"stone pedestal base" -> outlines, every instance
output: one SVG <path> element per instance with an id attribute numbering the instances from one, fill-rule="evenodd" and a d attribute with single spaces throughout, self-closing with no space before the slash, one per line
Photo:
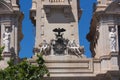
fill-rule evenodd
<path id="1" fill-rule="evenodd" d="M 78 80 L 82 78 L 83 77 L 87 80 L 93 80 L 93 76 L 95 76 L 93 73 L 92 75 L 93 71 L 93 59 L 81 58 L 76 57 L 78 56 L 70 55 L 64 55 L 66 56 L 62 55 L 64 56 L 43 56 L 44 60 L 45 58 L 45 63 L 47 67 L 48 68 L 50 73 L 50 77 L 45 77 L 45 79 L 43 80 Z M 30 64 L 36 65 L 36 61 L 35 63 L 36 58 L 34 57 L 31 59 L 28 60 L 32 63 Z M 84 76 L 88 76 L 90 77 L 91 75 L 91 79 L 87 77 L 87 78 Z"/>
<path id="2" fill-rule="evenodd" d="M 3 55 L 3 57 L 11 57 L 11 53 L 9 52 L 4 52 Z"/>
<path id="3" fill-rule="evenodd" d="M 12 57 L 11 52 L 3 52 L 2 56 L 3 58 L 4 59 L 0 61 L 0 69 L 4 69 L 4 68 L 8 67 L 8 63 L 6 62 L 10 61 L 11 55 Z"/>
<path id="4" fill-rule="evenodd" d="M 65 55 L 67 56 L 44 56 L 44 58 L 46 62 L 46 66 L 48 67 L 51 77 L 57 77 L 55 76 L 64 77 L 62 76 L 66 77 L 64 76 L 71 77 L 80 76 L 81 73 L 88 73 L 88 74 L 94 71 L 93 70 L 92 67 L 93 69 L 92 60 L 93 59 L 79 58 L 75 56 Z"/>
<path id="5" fill-rule="evenodd" d="M 11 56 L 11 52 L 4 52 L 3 54 L 3 58 L 8 61 L 9 61 L 12 55 Z"/>
<path id="6" fill-rule="evenodd" d="M 118 76 L 116 77 L 120 76 L 120 74 L 118 73 L 120 73 L 118 68 L 115 68 L 117 67 L 113 65 L 117 65 L 117 60 L 115 59 L 117 59 L 115 55 L 113 57 L 113 55 L 106 57 L 104 57 L 100 59 L 86 58 L 82 58 L 72 55 L 66 55 L 60 56 L 55 55 L 51 55 L 49 56 L 43 56 L 44 60 L 45 58 L 45 63 L 50 73 L 50 77 L 45 76 L 44 80 L 112 80 L 108 78 L 110 78 L 111 77 L 106 74 L 112 75 L 111 72 L 114 71 L 115 71 L 114 75 Z M 37 57 L 34 56 L 32 59 L 28 59 L 31 64 L 36 65 L 37 65 L 36 61 Z"/>

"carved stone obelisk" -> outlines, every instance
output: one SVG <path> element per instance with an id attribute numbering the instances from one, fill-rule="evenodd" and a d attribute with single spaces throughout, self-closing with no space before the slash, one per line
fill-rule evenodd
<path id="1" fill-rule="evenodd" d="M 67 55 L 72 54 L 78 57 L 80 57 L 80 55 L 84 53 L 81 51 L 79 44 L 78 29 L 78 23 L 79 17 L 81 14 L 81 10 L 79 8 L 79 0 L 47 0 L 41 1 L 43 0 L 36 1 L 38 0 L 33 0 L 32 4 L 31 13 L 31 18 L 36 28 L 35 46 L 36 50 L 41 52 L 41 51 L 45 52 L 45 55 L 47 50 L 47 54 L 52 55 Z M 45 43 L 43 42 L 46 41 L 48 45 L 47 44 L 46 49 L 42 50 L 44 49 L 40 47 L 40 43 L 41 44 Z M 73 46 L 72 47 L 72 42 L 71 44 L 67 44 L 74 40 Z M 37 4 L 41 4 L 42 5 L 37 5 Z"/>

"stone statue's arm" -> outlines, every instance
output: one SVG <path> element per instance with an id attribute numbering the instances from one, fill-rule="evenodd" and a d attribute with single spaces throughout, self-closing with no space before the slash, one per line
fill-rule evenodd
<path id="1" fill-rule="evenodd" d="M 3 34 L 3 40 L 5 40 L 6 39 L 5 34 L 4 32 Z"/>

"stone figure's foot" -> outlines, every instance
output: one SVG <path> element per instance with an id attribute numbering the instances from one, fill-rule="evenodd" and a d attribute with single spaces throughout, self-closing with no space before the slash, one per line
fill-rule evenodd
<path id="1" fill-rule="evenodd" d="M 82 58 L 86 58 L 87 57 L 83 54 L 81 54 Z"/>

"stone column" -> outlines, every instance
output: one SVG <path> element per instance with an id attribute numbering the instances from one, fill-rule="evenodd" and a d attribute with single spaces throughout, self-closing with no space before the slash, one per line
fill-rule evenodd
<path id="1" fill-rule="evenodd" d="M 12 26 L 11 37 L 12 40 L 11 41 L 12 45 L 11 43 L 11 47 L 15 47 L 15 25 L 13 24 Z"/>
<path id="2" fill-rule="evenodd" d="M 41 12 L 42 6 L 42 5 L 38 6 L 37 5 L 36 13 L 36 17 L 37 15 L 36 20 L 36 32 L 35 43 L 35 47 L 38 48 L 40 43 L 42 43 L 43 39 L 42 41 L 41 31 L 40 33 L 41 28 L 40 23 L 41 25 L 41 18 L 42 10 Z M 37 4 L 42 4 L 41 1 L 42 0 L 37 0 Z"/>
<path id="3" fill-rule="evenodd" d="M 15 29 L 14 27 L 15 31 L 15 36 L 14 34 L 15 38 L 15 48 L 14 46 L 15 50 L 15 54 L 18 55 L 17 52 L 18 54 L 18 28 L 16 23 L 15 25 Z"/>
<path id="4" fill-rule="evenodd" d="M 4 24 L 1 24 L 1 46 L 3 46 L 3 35 L 5 28 L 4 30 L 5 26 Z"/>

